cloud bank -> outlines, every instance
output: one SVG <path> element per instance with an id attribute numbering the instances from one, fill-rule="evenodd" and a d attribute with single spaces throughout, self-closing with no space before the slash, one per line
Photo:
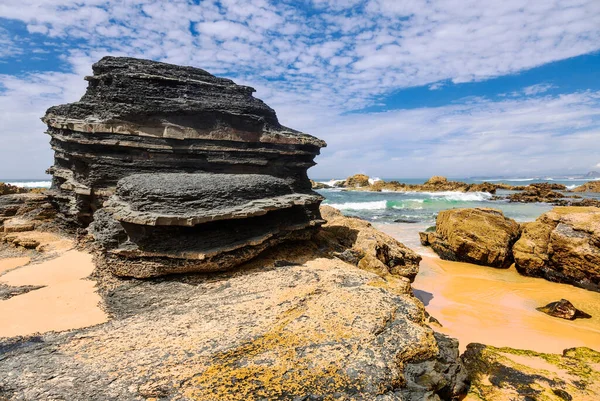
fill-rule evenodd
<path id="1" fill-rule="evenodd" d="M 598 128 L 598 93 L 580 91 L 569 95 L 545 96 L 552 84 L 533 83 L 509 99 L 495 103 L 484 97 L 442 107 L 375 113 L 355 112 L 378 103 L 388 94 L 403 88 L 427 85 L 433 90 L 443 90 L 446 85 L 481 81 L 600 50 L 600 2 L 591 0 L 481 2 L 472 0 L 336 0 L 290 1 L 246 0 L 194 1 L 131 0 L 119 2 L 96 0 L 4 0 L 0 6 L 0 18 L 23 23 L 27 32 L 19 35 L 0 29 L 0 61 L 23 56 L 23 50 L 56 53 L 67 67 L 59 72 L 57 66 L 49 64 L 47 70 L 0 76 L 0 117 L 4 122 L 0 160 L 0 177 L 38 176 L 51 161 L 46 141 L 40 134 L 44 128 L 38 119 L 49 105 L 76 100 L 84 91 L 83 75 L 90 73 L 90 64 L 106 54 L 134 56 L 196 66 L 258 88 L 257 95 L 278 110 L 282 123 L 318 135 L 330 143 L 312 174 L 320 177 L 353 173 L 356 167 L 385 176 L 424 176 L 435 172 L 451 175 L 473 175 L 476 171 L 509 172 L 574 168 L 588 170 L 598 162 L 588 157 Z M 31 161 L 26 167 L 21 164 L 24 157 Z"/>

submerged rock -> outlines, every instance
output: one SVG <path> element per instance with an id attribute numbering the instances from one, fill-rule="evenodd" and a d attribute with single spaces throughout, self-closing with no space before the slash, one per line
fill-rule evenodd
<path id="1" fill-rule="evenodd" d="M 551 281 L 567 283 L 590 290 L 600 291 L 600 208 L 592 207 L 555 207 L 552 211 L 545 213 L 534 222 L 524 223 L 522 235 L 513 248 L 516 268 L 520 273 L 528 276 L 541 277 Z"/>
<path id="2" fill-rule="evenodd" d="M 565 299 L 561 299 L 560 301 L 552 302 L 545 306 L 536 308 L 539 311 L 547 314 L 551 316 L 569 320 L 574 320 L 578 318 L 590 318 L 592 316 L 574 307 L 572 303 Z"/>
<path id="3" fill-rule="evenodd" d="M 178 66 L 146 60 L 121 57 L 105 57 L 93 65 L 94 76 L 85 78 L 90 82 L 85 95 L 78 102 L 49 108 L 44 118 L 55 154 L 55 162 L 51 170 L 55 201 L 66 221 L 87 225 L 92 221 L 92 215 L 113 194 L 119 180 L 132 174 L 197 173 L 262 174 L 288 179 L 295 192 L 310 193 L 311 187 L 305 170 L 314 165 L 313 160 L 325 143 L 316 138 L 282 126 L 273 110 L 260 100 L 253 97 L 254 88 L 237 85 L 231 80 L 216 77 L 198 68 Z"/>
<path id="4" fill-rule="evenodd" d="M 519 224 L 513 220 L 505 217 L 501 211 L 487 208 L 475 208 L 471 209 L 453 209 L 441 211 L 438 215 L 434 232 L 426 232 L 420 233 L 421 243 L 426 246 L 430 246 L 442 259 L 472 263 L 480 265 L 502 268 L 507 268 L 512 264 L 513 260 L 511 248 L 515 241 L 519 238 L 520 232 Z"/>
<path id="5" fill-rule="evenodd" d="M 471 382 L 468 398 L 486 401 L 527 400 L 583 401 L 600 399 L 600 371 L 598 367 L 600 360 L 600 353 L 585 347 L 566 349 L 562 355 L 541 353 L 507 348 L 498 348 L 481 344 L 469 344 L 466 351 L 461 357 L 468 371 Z"/>

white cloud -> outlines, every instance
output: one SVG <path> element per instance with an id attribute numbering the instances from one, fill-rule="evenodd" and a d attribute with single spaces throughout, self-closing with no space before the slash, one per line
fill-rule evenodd
<path id="1" fill-rule="evenodd" d="M 597 162 L 594 149 L 598 149 L 598 93 L 583 93 L 561 96 L 547 96 L 552 84 L 545 83 L 526 87 L 517 97 L 494 103 L 477 97 L 456 105 L 372 114 L 347 114 L 380 101 L 383 94 L 402 88 L 427 84 L 432 91 L 449 82 L 470 82 L 513 73 L 551 62 L 600 50 L 600 2 L 596 0 L 568 0 L 483 2 L 475 0 L 312 0 L 318 12 L 310 13 L 289 3 L 264 0 L 204 0 L 196 4 L 187 0 L 131 0 L 123 3 L 104 0 L 3 0 L 0 6 L 0 17 L 22 21 L 35 39 L 59 42 L 64 50 L 63 58 L 72 68 L 72 74 L 44 73 L 22 77 L 0 76 L 0 118 L 5 122 L 0 153 L 0 175 L 24 173 L 22 160 L 32 160 L 25 168 L 35 176 L 51 163 L 51 153 L 41 133 L 45 129 L 38 119 L 50 105 L 76 100 L 83 94 L 85 84 L 81 77 L 89 73 L 92 62 L 107 54 L 141 57 L 200 67 L 218 75 L 234 77 L 237 82 L 258 88 L 258 96 L 277 110 L 282 123 L 321 136 L 330 143 L 313 175 L 344 175 L 358 169 L 380 175 L 402 175 L 425 176 L 435 173 L 458 174 L 476 169 L 521 171 L 590 166 Z M 0 60 L 21 51 L 9 34 L 0 28 Z"/>

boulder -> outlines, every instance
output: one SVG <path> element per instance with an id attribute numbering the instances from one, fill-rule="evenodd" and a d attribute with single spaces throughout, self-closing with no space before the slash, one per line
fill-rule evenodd
<path id="1" fill-rule="evenodd" d="M 413 251 L 391 237 L 377 230 L 368 222 L 358 218 L 346 217 L 338 210 L 324 204 L 321 208 L 321 215 L 327 222 L 318 232 L 314 240 L 322 247 L 333 250 L 332 255 L 347 261 L 352 261 L 361 269 L 373 272 L 383 277 L 390 275 L 405 278 L 412 282 L 417 275 L 421 257 Z"/>
<path id="2" fill-rule="evenodd" d="M 572 190 L 574 192 L 588 192 L 599 193 L 600 191 L 600 181 L 591 181 L 577 187 Z"/>
<path id="3" fill-rule="evenodd" d="M 49 333 L 38 337 L 1 340 L 0 386 L 2 395 L 8 399 L 125 400 L 155 399 L 238 400 L 370 400 L 407 401 L 460 399 L 468 387 L 466 373 L 460 361 L 457 341 L 436 333 L 426 324 L 424 306 L 411 292 L 410 286 L 397 286 L 395 281 L 357 268 L 337 258 L 322 257 L 319 247 L 308 241 L 274 247 L 236 271 L 219 274 L 179 276 L 150 280 L 125 280 L 113 277 L 101 267 L 95 275 L 111 321 L 97 326 L 64 333 Z"/>
<path id="4" fill-rule="evenodd" d="M 278 121 L 275 111 L 260 100 L 253 97 L 254 88 L 235 84 L 232 80 L 217 77 L 199 68 L 177 66 L 153 61 L 123 57 L 105 57 L 93 65 L 93 76 L 85 78 L 89 82 L 86 94 L 77 102 L 49 108 L 42 120 L 47 124 L 56 163 L 48 170 L 52 175 L 53 199 L 66 223 L 86 226 L 93 220 L 93 214 L 114 192 L 119 180 L 133 174 L 196 173 L 235 174 L 259 174 L 288 179 L 295 192 L 309 194 L 312 187 L 305 171 L 315 164 L 313 160 L 325 143 L 314 137 L 283 126 Z"/>
<path id="5" fill-rule="evenodd" d="M 523 224 L 523 231 L 520 239 L 514 244 L 513 251 L 516 268 L 520 273 L 528 276 L 541 277 L 551 281 L 561 282 L 596 291 L 600 291 L 600 208 L 594 207 L 557 207 L 539 217 L 536 221 Z"/>
<path id="6" fill-rule="evenodd" d="M 333 187 L 323 183 L 310 180 L 311 185 L 312 189 L 318 190 L 319 189 L 329 189 Z"/>
<path id="7" fill-rule="evenodd" d="M 561 299 L 560 301 L 552 302 L 545 306 L 536 308 L 539 311 L 547 314 L 551 316 L 560 318 L 568 320 L 574 320 L 578 318 L 590 318 L 592 316 L 574 307 L 574 305 L 569 301 L 565 299 Z"/>
<path id="8" fill-rule="evenodd" d="M 501 211 L 487 208 L 476 208 L 472 209 L 453 209 L 441 211 L 437 217 L 435 232 L 420 233 L 420 238 L 423 245 L 430 246 L 442 259 L 455 261 L 459 261 L 500 268 L 507 268 L 512 264 L 513 260 L 511 248 L 520 235 L 520 228 L 518 223 L 511 219 L 505 217 Z"/>
<path id="9" fill-rule="evenodd" d="M 370 184 L 369 180 L 369 176 L 362 174 L 357 174 L 347 178 L 344 182 L 342 186 L 346 188 L 355 188 L 368 187 Z"/>
<path id="10" fill-rule="evenodd" d="M 600 399 L 600 372 L 598 365 L 600 353 L 585 347 L 565 349 L 562 355 L 488 346 L 481 344 L 469 344 L 466 351 L 461 357 L 468 371 L 471 385 L 467 399 L 493 401 L 520 400 L 547 400 L 564 401 L 595 400 Z"/>

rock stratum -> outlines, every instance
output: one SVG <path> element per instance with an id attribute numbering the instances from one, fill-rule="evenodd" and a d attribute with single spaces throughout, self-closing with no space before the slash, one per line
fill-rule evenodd
<path id="1" fill-rule="evenodd" d="M 176 273 L 225 270 L 249 260 L 268 248 L 286 240 L 307 239 L 323 221 L 319 213 L 320 195 L 312 191 L 307 171 L 326 142 L 281 125 L 274 111 L 260 100 L 253 97 L 254 88 L 238 85 L 230 80 L 216 77 L 201 69 L 122 57 L 105 57 L 94 65 L 86 93 L 78 102 L 49 108 L 44 118 L 55 154 L 55 164 L 49 171 L 53 176 L 51 196 L 62 220 L 73 225 L 87 226 L 101 249 L 98 263 L 109 264 L 116 275 L 141 278 Z"/>
<path id="2" fill-rule="evenodd" d="M 132 174 L 196 173 L 235 174 L 261 174 L 288 179 L 295 192 L 310 193 L 310 184 L 305 171 L 315 164 L 313 160 L 325 142 L 281 125 L 273 109 L 252 96 L 253 88 L 238 85 L 228 79 L 218 78 L 199 68 L 184 67 L 147 60 L 119 57 L 105 57 L 93 65 L 93 76 L 87 77 L 88 87 L 81 101 L 49 108 L 42 120 L 46 123 L 56 161 L 50 171 L 53 176 L 53 187 L 56 191 L 56 201 L 67 220 L 86 225 L 92 221 L 94 212 L 113 194 L 119 180 Z"/>

